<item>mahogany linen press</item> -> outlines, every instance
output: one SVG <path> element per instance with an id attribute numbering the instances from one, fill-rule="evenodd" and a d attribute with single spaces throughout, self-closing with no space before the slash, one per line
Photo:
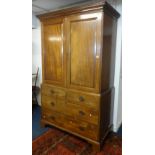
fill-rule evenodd
<path id="1" fill-rule="evenodd" d="M 42 76 L 43 82 L 41 88 L 41 92 L 42 116 L 41 121 L 42 125 L 51 125 L 55 127 L 84 139 L 91 143 L 94 149 L 100 150 L 102 144 L 104 139 L 112 127 L 111 118 L 111 108 L 113 103 L 112 101 L 114 89 L 114 66 L 115 54 L 116 32 L 117 19 L 120 14 L 105 1 L 103 0 L 96 3 L 86 4 L 56 11 L 39 15 L 38 16 L 41 22 L 42 38 Z"/>

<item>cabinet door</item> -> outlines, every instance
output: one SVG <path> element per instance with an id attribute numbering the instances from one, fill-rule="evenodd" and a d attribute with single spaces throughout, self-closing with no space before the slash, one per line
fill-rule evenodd
<path id="1" fill-rule="evenodd" d="M 67 69 L 68 67 L 67 76 L 67 86 L 71 88 L 75 88 L 81 90 L 85 90 L 94 92 L 98 92 L 99 90 L 100 74 L 101 51 L 102 33 L 101 25 L 102 27 L 102 13 L 98 12 L 100 13 L 91 13 L 87 14 L 75 15 L 68 17 L 66 21 L 67 27 L 67 43 L 68 55 L 67 59 L 68 63 Z"/>
<path id="2" fill-rule="evenodd" d="M 63 33 L 64 35 L 64 26 L 63 19 L 51 19 L 53 20 L 48 20 L 43 22 L 42 26 L 43 50 L 43 60 L 42 58 L 43 64 L 43 79 L 44 83 L 48 83 L 53 84 L 65 86 L 65 55 Z"/>

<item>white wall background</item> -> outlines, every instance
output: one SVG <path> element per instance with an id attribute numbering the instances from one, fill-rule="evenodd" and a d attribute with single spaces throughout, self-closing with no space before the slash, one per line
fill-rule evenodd
<path id="1" fill-rule="evenodd" d="M 119 19 L 118 18 L 117 35 L 116 49 L 115 68 L 115 76 L 114 80 L 115 92 L 114 104 L 113 121 L 114 126 L 113 130 L 116 131 L 117 131 L 120 126 L 122 122 L 122 71 L 121 73 L 122 69 L 121 70 L 122 66 L 121 60 L 122 52 L 122 47 L 121 49 L 122 43 L 122 0 L 117 0 L 116 7 L 115 7 L 116 9 L 120 14 L 121 15 Z"/>
<path id="2" fill-rule="evenodd" d="M 115 131 L 116 132 L 120 126 L 122 122 L 122 78 L 121 67 L 122 67 L 121 63 L 122 47 L 121 49 L 122 41 L 122 0 L 107 0 L 120 14 L 121 15 L 119 19 L 118 18 L 117 27 L 117 31 L 116 48 L 115 65 L 115 71 L 114 82 L 115 92 L 114 99 L 113 116 L 113 131 Z"/>
<path id="3" fill-rule="evenodd" d="M 42 70 L 41 63 L 42 65 L 41 60 L 41 28 L 39 20 L 33 15 L 32 16 L 32 26 L 33 24 L 32 28 L 33 26 L 32 33 L 32 73 L 36 73 L 37 71 L 37 67 L 39 67 L 39 71 L 38 75 L 37 86 L 41 87 L 40 86 L 40 85 L 42 82 Z M 38 96 L 38 101 L 39 105 L 41 105 L 40 94 L 40 92 Z M 32 83 L 34 83 L 34 79 L 32 79 Z"/>
<path id="4" fill-rule="evenodd" d="M 119 20 L 118 18 L 117 29 L 117 36 L 116 49 L 115 68 L 114 86 L 115 88 L 114 104 L 113 113 L 113 131 L 117 131 L 122 121 L 122 83 L 121 64 L 121 50 L 122 32 L 122 17 L 120 16 Z M 39 20 L 33 14 L 32 17 L 32 23 L 34 28 L 35 26 L 35 29 L 32 29 L 32 72 L 36 72 L 36 67 L 39 67 L 39 75 L 37 84 L 39 87 L 42 81 L 41 74 L 42 74 L 41 65 L 41 29 Z M 106 0 L 121 14 L 122 14 L 122 0 Z M 41 105 L 40 95 L 39 93 L 38 100 L 39 104 Z"/>

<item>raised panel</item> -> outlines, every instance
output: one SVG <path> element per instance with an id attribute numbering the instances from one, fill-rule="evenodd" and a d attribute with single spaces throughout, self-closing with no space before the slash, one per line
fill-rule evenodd
<path id="1" fill-rule="evenodd" d="M 95 73 L 94 75 L 95 68 L 95 64 L 96 44 L 96 37 L 95 33 L 96 29 L 96 21 L 94 20 L 84 20 L 80 21 L 75 21 L 71 22 L 71 40 L 70 38 L 71 44 L 71 84 L 73 84 L 83 86 L 92 88 L 94 87 L 94 83 Z"/>
<path id="2" fill-rule="evenodd" d="M 67 17 L 68 39 L 68 43 L 67 45 L 69 50 L 68 51 L 68 87 L 74 88 L 82 90 L 99 91 L 99 77 L 100 63 L 101 43 L 101 37 L 100 39 L 101 31 L 101 13 L 93 13 L 89 14 L 75 15 L 68 18 Z"/>
<path id="3" fill-rule="evenodd" d="M 65 67 L 64 60 L 64 49 L 63 44 L 64 46 L 63 35 L 63 27 L 64 25 L 62 21 L 61 22 L 53 23 L 47 23 L 43 25 L 44 46 L 43 54 L 44 58 L 43 63 L 44 61 L 44 80 L 46 83 L 50 83 L 55 84 L 64 85 L 64 65 Z"/>

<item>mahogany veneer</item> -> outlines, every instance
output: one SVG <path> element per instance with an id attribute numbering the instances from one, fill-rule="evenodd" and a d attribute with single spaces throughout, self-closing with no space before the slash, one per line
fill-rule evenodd
<path id="1" fill-rule="evenodd" d="M 116 24 L 119 14 L 105 1 L 101 1 L 99 2 L 61 10 L 41 15 L 37 15 L 41 21 L 42 31 L 42 68 L 43 72 L 42 97 L 42 117 L 41 121 L 43 125 L 49 124 L 85 139 L 89 142 L 93 144 L 94 149 L 100 149 L 103 140 L 109 131 L 112 124 L 110 120 L 112 103 L 114 68 L 116 29 Z"/>

